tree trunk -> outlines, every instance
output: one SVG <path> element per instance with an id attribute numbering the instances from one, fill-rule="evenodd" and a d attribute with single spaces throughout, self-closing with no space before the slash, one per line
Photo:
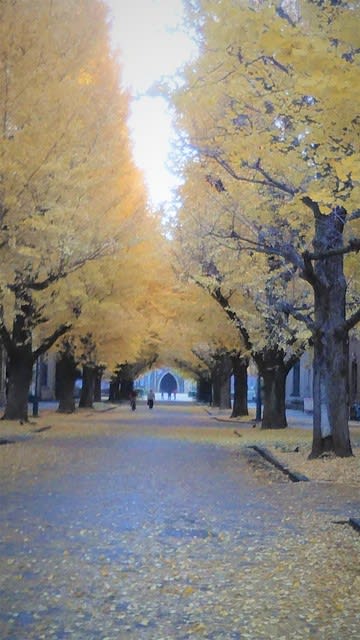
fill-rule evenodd
<path id="1" fill-rule="evenodd" d="M 28 421 L 28 400 L 30 387 L 32 379 L 33 364 L 33 360 L 31 344 L 19 347 L 13 347 L 8 354 L 8 378 L 7 399 L 5 411 L 2 419 Z"/>
<path id="2" fill-rule="evenodd" d="M 8 384 L 7 403 L 3 419 L 28 421 L 28 398 L 32 375 L 33 365 L 40 355 L 44 354 L 56 341 L 70 329 L 70 325 L 62 324 L 50 335 L 44 338 L 40 346 L 33 353 L 32 329 L 40 322 L 37 305 L 33 302 L 31 291 L 27 287 L 27 283 L 22 280 L 22 274 L 18 273 L 12 289 L 15 296 L 15 306 L 16 312 L 12 327 L 12 334 L 7 330 L 4 323 L 0 323 L 0 331 L 3 345 L 6 349 L 8 357 Z"/>
<path id="3" fill-rule="evenodd" d="M 231 397 L 230 378 L 230 374 L 226 377 L 222 377 L 220 380 L 220 400 L 219 409 L 231 409 Z"/>
<path id="4" fill-rule="evenodd" d="M 329 421 L 331 426 L 333 450 L 339 457 L 347 457 L 352 455 L 352 452 L 348 422 L 349 412 L 349 348 L 348 333 L 344 336 L 339 333 L 335 332 L 335 335 L 330 335 L 327 365 L 327 376 L 325 384 L 327 391 L 327 402 Z M 338 400 L 339 397 L 343 399 L 340 403 Z"/>
<path id="5" fill-rule="evenodd" d="M 263 386 L 263 412 L 261 429 L 281 429 L 287 427 L 285 396 L 286 374 L 281 367 L 276 366 L 273 370 L 265 370 L 262 372 Z"/>
<path id="6" fill-rule="evenodd" d="M 312 451 L 310 457 L 318 457 L 325 449 L 325 442 L 322 444 L 321 421 L 321 381 L 322 377 L 321 372 L 321 362 L 320 345 L 314 345 L 313 370 L 313 436 Z"/>
<path id="7" fill-rule="evenodd" d="M 120 400 L 120 384 L 118 379 L 114 379 L 110 381 L 109 392 L 109 401 L 112 402 L 119 402 Z"/>
<path id="8" fill-rule="evenodd" d="M 317 457 L 329 450 L 341 457 L 351 456 L 352 452 L 348 422 L 349 409 L 348 386 L 349 359 L 348 332 L 345 327 L 346 315 L 346 291 L 347 287 L 342 254 L 334 254 L 325 258 L 321 258 L 316 261 L 314 269 L 315 279 L 314 286 L 315 330 L 313 334 L 314 348 L 314 409 L 313 440 L 311 457 Z M 346 213 L 344 209 L 337 207 L 328 215 L 322 215 L 319 211 L 315 212 L 315 228 L 314 251 L 319 254 L 343 247 L 343 230 Z"/>
<path id="9" fill-rule="evenodd" d="M 210 405 L 212 401 L 211 392 L 211 383 L 210 378 L 200 377 L 197 382 L 197 401 L 200 402 L 205 403 Z"/>
<path id="10" fill-rule="evenodd" d="M 104 367 L 102 366 L 97 366 L 95 370 L 94 394 L 94 401 L 99 402 L 101 402 L 102 397 L 101 390 L 101 386 L 102 378 L 104 371 Z"/>
<path id="11" fill-rule="evenodd" d="M 217 371 L 212 371 L 211 380 L 211 406 L 216 407 L 220 407 L 220 382 L 219 377 Z"/>
<path id="12" fill-rule="evenodd" d="M 248 359 L 236 356 L 232 357 L 232 368 L 234 379 L 234 397 L 231 417 L 248 416 L 248 379 L 247 374 L 249 362 Z"/>
<path id="13" fill-rule="evenodd" d="M 263 351 L 254 355 L 255 360 L 258 367 L 259 373 L 263 381 L 263 413 L 261 427 L 263 429 L 281 429 L 287 427 L 285 395 L 286 385 L 286 380 L 288 368 L 285 364 L 285 355 L 282 350 L 272 349 L 264 349 Z"/>
<path id="14" fill-rule="evenodd" d="M 59 401 L 57 412 L 61 413 L 73 413 L 75 410 L 75 405 L 74 392 L 75 382 L 78 376 L 77 363 L 74 357 L 74 354 L 70 353 L 62 352 L 59 358 L 56 366 L 57 388 L 57 398 Z"/>
<path id="15" fill-rule="evenodd" d="M 132 379 L 122 379 L 120 382 L 120 401 L 128 401 L 131 393 L 133 392 L 134 388 L 134 380 Z"/>
<path id="16" fill-rule="evenodd" d="M 230 409 L 231 407 L 230 378 L 232 369 L 232 365 L 231 358 L 227 352 L 217 356 L 217 362 L 213 372 L 213 404 L 221 409 Z"/>
<path id="17" fill-rule="evenodd" d="M 95 370 L 94 366 L 90 365 L 83 365 L 82 389 L 81 392 L 79 404 L 79 408 L 92 408 L 94 399 L 95 379 Z"/>

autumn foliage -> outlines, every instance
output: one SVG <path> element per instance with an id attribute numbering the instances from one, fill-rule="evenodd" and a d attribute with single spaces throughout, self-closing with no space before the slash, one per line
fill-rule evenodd
<path id="1" fill-rule="evenodd" d="M 360 319 L 356 253 L 359 249 L 359 119 L 357 106 L 359 98 L 359 38 L 357 25 L 358 9 L 341 3 L 287 3 L 278 8 L 267 3 L 233 3 L 205 0 L 188 3 L 189 23 L 195 31 L 199 46 L 200 56 L 186 68 L 182 83 L 172 96 L 178 113 L 179 140 L 184 178 L 185 216 L 187 224 L 199 217 L 198 212 L 203 211 L 201 239 L 204 255 L 208 256 L 214 244 L 226 265 L 227 291 L 236 291 L 243 277 L 253 300 L 270 291 L 268 314 L 278 313 L 284 327 L 289 317 L 305 326 L 314 348 L 314 431 L 313 456 L 319 455 L 328 448 L 343 456 L 352 455 L 348 427 L 348 333 Z M 249 270 L 239 278 L 237 267 L 243 272 L 245 255 Z M 266 256 L 268 260 L 253 259 L 254 254 Z M 218 270 L 223 285 L 224 270 Z M 185 242 L 193 244 L 191 233 Z"/>
<path id="2" fill-rule="evenodd" d="M 8 354 L 8 401 L 5 415 L 9 418 L 27 418 L 27 395 L 34 361 L 68 331 L 83 310 L 88 292 L 78 278 L 73 288 L 63 284 L 78 270 L 107 256 L 126 250 L 145 210 L 145 197 L 142 179 L 132 160 L 127 122 L 128 96 L 121 90 L 118 64 L 110 50 L 107 18 L 104 4 L 96 0 L 53 2 L 46 0 L 28 2 L 4 0 L 0 5 L 1 109 L 0 173 L 1 177 L 0 217 L 1 229 L 0 248 L 2 261 L 1 280 L 1 338 Z M 101 282 L 101 264 L 90 275 Z"/>

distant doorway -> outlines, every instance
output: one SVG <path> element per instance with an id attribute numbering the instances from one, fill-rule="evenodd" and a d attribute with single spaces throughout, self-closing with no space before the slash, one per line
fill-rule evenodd
<path id="1" fill-rule="evenodd" d="M 169 399 L 171 399 L 173 393 L 175 399 L 175 395 L 177 390 L 177 382 L 175 378 L 171 373 L 166 373 L 161 380 L 160 385 L 160 390 L 161 394 Z"/>

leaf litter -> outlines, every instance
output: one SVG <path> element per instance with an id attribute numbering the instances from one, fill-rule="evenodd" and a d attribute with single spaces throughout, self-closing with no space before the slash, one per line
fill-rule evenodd
<path id="1" fill-rule="evenodd" d="M 247 513 L 232 513 L 223 521 L 203 506 L 197 510 L 189 497 L 187 510 L 177 511 L 164 520 L 156 510 L 143 517 L 137 525 L 121 516 L 122 526 L 103 520 L 104 505 L 99 502 L 97 526 L 87 522 L 86 507 L 71 521 L 46 521 L 46 514 L 30 515 L 28 510 L 21 525 L 13 515 L 18 494 L 24 482 L 37 487 L 44 479 L 61 479 L 73 468 L 82 468 L 85 459 L 88 478 L 96 471 L 96 449 L 107 435 L 144 437 L 143 429 L 134 433 L 133 425 L 124 420 L 120 427 L 117 412 L 101 416 L 89 413 L 70 416 L 48 415 L 43 418 L 44 424 L 51 419 L 52 428 L 16 444 L 5 454 L 5 446 L 0 448 L 2 493 L 15 503 L 7 506 L 3 522 L 0 560 L 1 636 L 2 640 L 122 640 L 183 640 L 187 639 L 230 640 L 339 640 L 359 637 L 359 596 L 360 592 L 359 535 L 349 527 L 335 523 L 348 516 L 349 509 L 359 498 L 353 491 L 358 482 L 356 458 L 341 462 L 336 471 L 335 460 L 308 461 L 309 434 L 301 432 L 265 435 L 260 431 L 240 426 L 241 441 L 232 433 L 233 427 L 204 426 L 199 429 L 178 426 L 172 429 L 154 428 L 145 436 L 157 441 L 163 438 L 229 450 L 232 478 L 236 478 L 236 464 L 249 477 L 258 498 L 264 486 L 264 512 L 255 525 L 247 523 Z M 310 477 L 314 482 L 293 485 L 268 465 L 249 460 L 247 445 L 255 442 L 263 444 L 286 464 Z M 276 515 L 265 508 L 270 495 L 274 496 L 278 507 Z M 10 426 L 13 432 L 29 435 L 29 425 Z M 95 446 L 77 447 L 76 442 L 85 440 Z M 160 500 L 167 500 L 166 486 L 159 492 Z M 8 435 L 9 425 L 1 425 L 1 434 Z M 157 478 L 150 478 L 149 483 L 156 487 Z M 131 484 L 130 474 L 124 481 Z"/>

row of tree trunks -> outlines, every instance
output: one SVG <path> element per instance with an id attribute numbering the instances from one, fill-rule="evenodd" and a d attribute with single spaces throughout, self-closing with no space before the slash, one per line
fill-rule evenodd
<path id="1" fill-rule="evenodd" d="M 262 429 L 282 429 L 287 427 L 285 395 L 286 385 L 286 380 L 289 368 L 285 360 L 284 351 L 275 349 L 265 350 L 254 355 L 263 384 L 262 392 L 263 412 L 261 424 Z M 248 416 L 248 402 L 247 398 L 248 386 L 248 359 L 223 353 L 218 359 L 212 374 L 212 404 L 222 409 L 231 409 L 230 380 L 231 373 L 234 377 L 234 394 L 231 417 Z"/>
<path id="2" fill-rule="evenodd" d="M 73 413 L 75 410 L 75 381 L 81 377 L 81 371 L 79 368 L 79 359 L 76 357 L 74 344 L 70 337 L 63 340 L 58 354 L 58 358 L 56 370 L 56 395 L 59 402 L 58 412 L 63 413 Z M 93 408 L 93 401 L 101 401 L 101 383 L 104 367 L 100 365 L 84 364 L 82 368 L 82 386 L 79 404 L 79 408 Z"/>
<path id="3" fill-rule="evenodd" d="M 304 256 L 304 272 L 302 277 L 310 283 L 314 292 L 314 312 L 315 324 L 312 335 L 314 353 L 313 364 L 313 395 L 314 403 L 312 457 L 319 457 L 325 452 L 332 451 L 340 457 L 352 456 L 352 452 L 348 422 L 349 412 L 349 329 L 354 326 L 357 320 L 356 313 L 352 322 L 346 319 L 346 298 L 347 284 L 344 272 L 343 250 L 344 246 L 343 235 L 346 213 L 345 209 L 336 206 L 329 215 L 323 215 L 315 203 L 305 201 L 313 210 L 315 220 L 314 255 Z M 287 375 L 295 361 L 295 356 L 287 360 L 285 353 L 280 349 L 273 348 L 252 353 L 263 385 L 262 392 L 263 412 L 261 425 L 263 429 L 281 429 L 287 427 L 285 396 Z M 245 379 L 239 379 L 239 388 L 244 389 L 243 406 L 238 409 L 236 403 L 238 398 L 236 369 L 234 363 L 233 369 L 236 390 L 232 416 L 245 415 Z M 218 289 L 215 298 L 234 321 L 226 301 Z M 219 391 L 213 397 L 214 404 L 226 409 L 227 399 L 220 400 Z"/>
<path id="4" fill-rule="evenodd" d="M 223 353 L 218 359 L 216 366 L 212 372 L 211 387 L 203 381 L 201 394 L 203 400 L 222 409 L 232 409 L 231 417 L 248 416 L 247 391 L 247 378 L 248 360 Z M 274 354 L 265 353 L 256 360 L 264 383 L 263 390 L 264 409 L 262 423 L 262 428 L 282 428 L 287 427 L 285 405 L 285 386 L 287 373 L 283 361 L 279 357 L 277 363 L 274 359 Z M 28 394 L 32 376 L 33 361 L 30 347 L 13 357 L 8 388 L 8 398 L 4 418 L 28 420 Z M 59 401 L 58 412 L 63 413 L 71 413 L 75 411 L 75 383 L 81 374 L 71 344 L 61 352 L 57 365 L 57 397 Z M 101 401 L 101 381 L 103 369 L 89 365 L 83 365 L 83 381 L 79 405 L 80 408 L 91 408 L 94 401 Z M 123 379 L 115 378 L 110 385 L 109 400 L 113 402 L 127 401 L 134 385 L 133 379 Z M 234 398 L 231 404 L 230 381 L 231 372 L 234 376 Z"/>
<path id="5" fill-rule="evenodd" d="M 28 413 L 29 391 L 33 373 L 33 359 L 30 346 L 15 352 L 9 366 L 10 375 L 8 380 L 7 401 L 3 419 L 28 421 Z M 57 363 L 57 387 L 58 413 L 71 413 L 75 411 L 75 383 L 80 374 L 77 362 L 72 352 L 63 352 Z M 103 369 L 84 365 L 83 370 L 83 384 L 80 398 L 79 407 L 92 407 L 94 401 L 101 401 L 101 381 Z"/>
<path id="6" fill-rule="evenodd" d="M 276 347 L 270 348 L 265 348 L 260 351 L 255 350 L 248 333 L 241 319 L 229 304 L 229 300 L 223 294 L 219 285 L 212 292 L 212 296 L 224 310 L 229 318 L 239 330 L 239 337 L 251 354 L 258 368 L 258 372 L 263 382 L 263 403 L 264 407 L 262 423 L 262 428 L 267 429 L 286 428 L 285 392 L 286 378 L 289 371 L 296 360 L 295 353 L 287 359 L 285 351 Z M 237 356 L 238 363 L 233 359 L 233 371 L 235 384 L 233 410 L 232 417 L 237 417 L 243 415 L 248 415 L 247 402 L 247 379 L 248 359 Z"/>

